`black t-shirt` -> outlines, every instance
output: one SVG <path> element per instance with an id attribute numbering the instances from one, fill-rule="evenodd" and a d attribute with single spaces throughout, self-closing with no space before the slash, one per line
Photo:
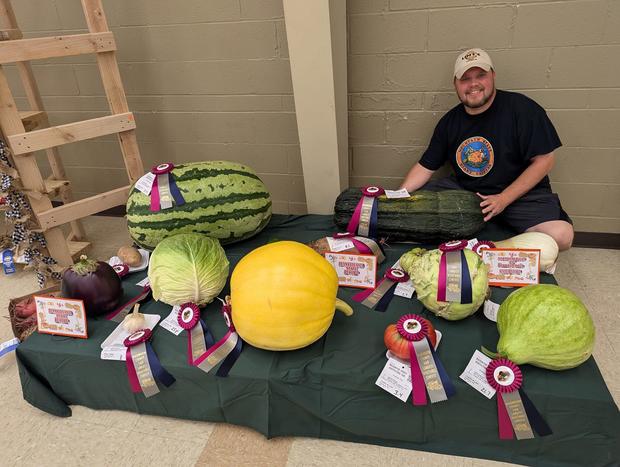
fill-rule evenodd
<path id="1" fill-rule="evenodd" d="M 448 159 L 453 169 L 458 183 L 466 189 L 484 194 L 495 194 L 500 192 L 513 182 L 528 166 L 532 157 L 549 153 L 561 146 L 561 142 L 544 109 L 531 99 L 519 93 L 497 90 L 493 103 L 486 111 L 477 115 L 468 115 L 462 104 L 457 105 L 441 118 L 434 131 L 430 144 L 420 160 L 420 164 L 430 170 L 438 170 Z M 546 175 L 534 188 L 550 189 L 549 179 Z"/>

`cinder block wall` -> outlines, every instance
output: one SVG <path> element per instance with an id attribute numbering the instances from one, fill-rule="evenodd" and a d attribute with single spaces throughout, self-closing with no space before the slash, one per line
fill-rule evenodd
<path id="1" fill-rule="evenodd" d="M 525 93 L 546 108 L 564 143 L 551 179 L 578 231 L 620 232 L 620 0 L 348 0 L 349 60 L 349 118 L 351 185 L 378 183 L 395 188 L 411 165 L 419 159 L 439 118 L 456 103 L 450 72 L 457 52 L 472 46 L 484 47 L 492 54 L 497 70 L 497 87 Z M 276 213 L 304 213 L 305 199 L 282 6 L 282 0 L 104 0 L 104 6 L 119 49 L 118 56 L 131 110 L 136 114 L 139 142 L 146 167 L 163 160 L 181 162 L 211 159 L 237 160 L 255 168 L 272 191 Z M 107 109 L 94 58 L 85 56 L 35 63 L 34 68 L 54 124 L 104 115 Z M 85 196 L 124 184 L 122 160 L 113 139 L 107 138 L 60 148 L 79 196 Z M 85 26 L 79 0 L 12 0 L 19 22 L 28 37 L 85 32 Z"/>
<path id="2" fill-rule="evenodd" d="M 498 88 L 521 92 L 533 98 L 546 109 L 558 132 L 564 145 L 557 153 L 557 163 L 551 175 L 553 189 L 557 192 L 579 231 L 620 233 L 620 0 L 537 1 L 529 0 L 349 0 L 348 5 L 351 180 L 353 185 L 380 183 L 387 187 L 396 186 L 413 163 L 417 161 L 426 147 L 436 123 L 444 113 L 458 102 L 453 89 L 451 71 L 457 54 L 468 47 L 481 47 L 490 51 L 496 67 Z"/>
<path id="3" fill-rule="evenodd" d="M 169 160 L 177 163 L 207 160 L 234 160 L 254 167 L 269 188 L 274 201 L 274 211 L 282 213 L 300 213 L 306 210 L 304 189 L 283 15 L 282 0 L 103 0 L 104 9 L 118 48 L 117 56 L 130 108 L 136 116 L 138 141 L 145 167 Z M 94 55 L 32 62 L 53 125 L 105 115 L 109 112 Z M 63 146 L 59 148 L 78 197 L 84 197 L 127 184 L 121 154 L 114 136 Z M 26 37 L 34 37 L 88 32 L 79 0 L 12 0 L 17 20 Z M 11 70 L 11 84 L 17 95 L 23 95 L 16 70 Z M 18 106 L 25 108 L 26 100 L 18 99 Z"/>

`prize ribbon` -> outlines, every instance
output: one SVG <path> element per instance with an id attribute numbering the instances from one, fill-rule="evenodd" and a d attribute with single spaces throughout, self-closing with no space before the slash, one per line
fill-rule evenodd
<path id="1" fill-rule="evenodd" d="M 463 240 L 442 243 L 439 248 L 441 253 L 438 281 L 437 301 L 445 302 L 472 303 L 472 289 L 471 278 L 464 250 L 467 245 L 467 241 Z"/>
<path id="2" fill-rule="evenodd" d="M 216 374 L 217 376 L 226 377 L 241 353 L 243 345 L 243 342 L 236 332 L 232 320 L 232 312 L 229 297 L 226 297 L 221 310 L 229 331 L 216 343 L 203 320 L 195 317 L 199 315 L 198 307 L 194 304 L 188 304 L 182 305 L 178 316 L 179 324 L 188 331 L 190 341 L 188 351 L 188 355 L 190 359 L 190 364 L 197 367 L 203 371 L 208 373 L 217 365 L 222 362 Z M 193 343 L 200 340 L 199 335 L 195 330 L 200 329 L 201 327 L 204 331 L 205 335 L 203 342 L 210 340 L 205 344 L 205 348 L 201 353 L 197 354 L 197 348 L 200 346 Z M 194 310 L 192 316 L 188 310 Z M 184 313 L 188 314 L 184 318 Z"/>
<path id="3" fill-rule="evenodd" d="M 125 276 L 129 273 L 129 266 L 124 263 L 120 263 L 122 264 L 117 264 L 113 266 L 112 267 L 119 277 L 119 278 L 123 278 Z"/>
<path id="4" fill-rule="evenodd" d="M 513 431 L 518 440 L 534 438 L 533 430 L 540 436 L 552 434 L 551 429 L 521 387 L 523 380 L 522 372 L 518 366 L 509 360 L 501 358 L 490 362 L 486 370 L 486 380 L 497 392 L 497 399 L 499 434 L 500 439 L 513 439 Z"/>
<path id="5" fill-rule="evenodd" d="M 412 405 L 426 405 L 427 401 L 426 396 L 427 391 L 432 403 L 443 401 L 455 394 L 455 389 L 443 365 L 428 338 L 428 325 L 423 318 L 414 314 L 409 314 L 401 317 L 397 323 L 397 329 L 401 336 L 408 341 L 411 371 L 412 391 Z"/>
<path id="6" fill-rule="evenodd" d="M 347 231 L 365 237 L 369 237 L 376 238 L 377 234 L 377 198 L 386 192 L 383 188 L 375 186 L 369 186 L 362 188 L 363 195 L 356 207 L 347 227 Z"/>
<path id="7" fill-rule="evenodd" d="M 156 212 L 162 209 L 167 209 L 172 208 L 174 203 L 177 207 L 186 203 L 175 181 L 175 176 L 171 173 L 174 168 L 174 164 L 170 163 L 163 163 L 152 168 L 151 172 L 155 175 L 150 195 L 151 199 L 150 210 Z"/>
<path id="8" fill-rule="evenodd" d="M 124 342 L 126 349 L 126 365 L 131 388 L 134 393 L 142 392 L 147 398 L 152 396 L 160 392 L 156 383 L 159 382 L 168 388 L 175 382 L 175 378 L 163 368 L 149 341 L 152 335 L 152 331 L 147 328 L 136 331 L 127 337 Z"/>
<path id="9" fill-rule="evenodd" d="M 371 254 L 377 257 L 378 264 L 382 263 L 385 259 L 385 255 L 380 245 L 372 239 L 354 235 L 354 234 L 350 232 L 334 233 L 331 238 L 338 239 L 349 239 L 360 253 L 365 254 Z"/>
<path id="10" fill-rule="evenodd" d="M 151 295 L 151 288 L 147 284 L 142 290 L 139 295 L 131 299 L 126 303 L 120 306 L 116 309 L 105 316 L 105 319 L 120 323 L 131 310 L 136 303 L 142 304 L 149 300 Z"/>
<path id="11" fill-rule="evenodd" d="M 409 275 L 403 270 L 395 268 L 391 268 L 386 271 L 383 279 L 377 285 L 375 289 L 371 289 L 365 290 L 356 294 L 351 298 L 355 301 L 360 302 L 367 307 L 382 312 L 386 310 L 394 295 L 394 292 L 398 283 L 409 281 Z"/>
<path id="12" fill-rule="evenodd" d="M 214 343 L 214 338 L 210 330 L 200 316 L 200 311 L 198 306 L 193 303 L 186 303 L 181 305 L 177 316 L 178 324 L 187 331 L 188 341 L 188 364 L 194 365 L 195 360 L 206 352 Z"/>
<path id="13" fill-rule="evenodd" d="M 491 248 L 495 248 L 495 244 L 493 242 L 489 241 L 479 241 L 472 247 L 472 251 L 473 251 L 480 256 L 482 256 L 482 250 Z"/>

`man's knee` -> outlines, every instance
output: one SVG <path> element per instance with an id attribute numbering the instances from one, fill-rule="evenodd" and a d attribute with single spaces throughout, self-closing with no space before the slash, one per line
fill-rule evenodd
<path id="1" fill-rule="evenodd" d="M 553 237 L 561 251 L 568 250 L 572 245 L 574 237 L 574 231 L 573 227 L 569 222 L 563 221 L 549 221 L 531 227 L 526 231 L 535 231 L 545 233 Z"/>

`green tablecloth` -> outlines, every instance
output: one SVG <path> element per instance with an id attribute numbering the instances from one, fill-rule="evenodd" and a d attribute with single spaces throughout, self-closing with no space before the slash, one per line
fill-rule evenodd
<path id="1" fill-rule="evenodd" d="M 227 378 L 220 378 L 186 365 L 186 336 L 176 336 L 157 326 L 152 344 L 163 365 L 178 381 L 150 399 L 130 391 L 124 362 L 100 360 L 100 345 L 117 324 L 103 320 L 89 320 L 89 340 L 34 334 L 16 350 L 24 398 L 34 406 L 57 416 L 71 416 L 69 405 L 77 404 L 96 409 L 117 409 L 149 414 L 243 425 L 256 429 L 268 437 L 299 436 L 337 439 L 536 465 L 618 465 L 619 410 L 609 393 L 593 358 L 577 368 L 563 372 L 552 372 L 524 365 L 524 389 L 551 426 L 554 435 L 523 441 L 499 441 L 497 433 L 496 401 L 487 399 L 459 379 L 473 352 L 482 345 L 494 349 L 498 338 L 496 326 L 479 313 L 463 321 L 450 322 L 434 317 L 418 301 L 395 297 L 386 313 L 371 311 L 349 299 L 355 290 L 341 288 L 338 295 L 354 306 L 355 312 L 351 318 L 337 313 L 330 329 L 322 339 L 305 349 L 281 353 L 259 350 L 247 345 Z M 402 402 L 376 386 L 375 381 L 386 361 L 383 334 L 385 327 L 406 313 L 419 313 L 430 319 L 443 334 L 439 354 L 456 387 L 457 395 L 446 402 L 420 407 Z M 226 248 L 232 269 L 245 253 L 270 241 L 290 239 L 307 242 L 336 231 L 329 216 L 275 216 L 269 226 L 255 238 Z M 225 333 L 225 327 L 217 304 L 211 304 L 202 315 L 218 339 Z M 412 245 L 396 244 L 387 246 L 387 261 L 381 266 L 381 272 L 395 262 Z M 129 275 L 124 284 L 126 297 L 135 295 L 139 290 L 135 285 L 145 274 Z M 155 302 L 141 306 L 142 312 L 168 315 L 171 307 Z M 499 239 L 509 235 L 490 225 L 479 237 Z M 492 299 L 501 303 L 511 290 L 494 288 Z M 553 276 L 543 275 L 542 282 L 553 283 Z"/>

